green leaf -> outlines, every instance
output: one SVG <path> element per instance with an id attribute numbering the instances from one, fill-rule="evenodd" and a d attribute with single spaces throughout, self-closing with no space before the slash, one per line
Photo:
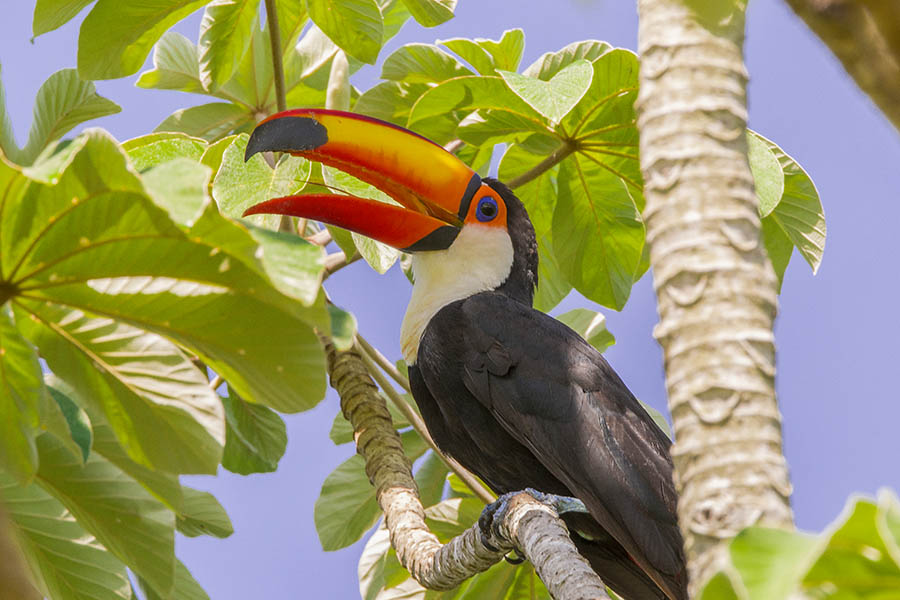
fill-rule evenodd
<path id="1" fill-rule="evenodd" d="M 766 250 L 768 256 L 778 279 L 778 285 L 780 291 L 786 269 L 789 263 L 794 247 L 793 243 L 777 222 L 774 216 L 770 215 L 761 220 L 761 233 Z"/>
<path id="2" fill-rule="evenodd" d="M 77 446 L 84 461 L 89 457 L 93 441 L 93 431 L 90 420 L 86 412 L 82 409 L 68 396 L 61 391 L 49 385 L 48 389 L 54 403 L 58 407 L 66 422 L 69 436 Z M 67 441 L 65 437 L 56 436 L 63 444 Z"/>
<path id="3" fill-rule="evenodd" d="M 552 221 L 553 251 L 563 272 L 574 287 L 586 297 L 610 308 L 621 309 L 630 295 L 631 287 L 637 276 L 644 244 L 644 227 L 637 207 L 621 179 L 577 153 L 560 163 L 558 204 L 554 212 Z"/>
<path id="4" fill-rule="evenodd" d="M 207 535 L 222 538 L 229 537 L 233 532 L 233 526 L 225 510 L 214 496 L 207 492 L 183 486 L 183 509 L 179 512 L 176 525 L 179 532 L 189 537 L 196 537 L 202 535 Z"/>
<path id="5" fill-rule="evenodd" d="M 548 81 L 527 77 L 511 71 L 499 71 L 501 76 L 513 92 L 553 123 L 558 123 L 582 98 L 589 88 L 593 74 L 593 70 L 589 61 L 579 60 L 568 66 Z"/>
<path id="6" fill-rule="evenodd" d="M 490 54 L 493 59 L 496 69 L 500 70 L 517 71 L 524 50 L 525 42 L 524 32 L 518 28 L 504 31 L 503 35 L 499 41 L 478 38 L 475 41 Z"/>
<path id="7" fill-rule="evenodd" d="M 485 506 L 482 500 L 472 497 L 447 499 L 425 510 L 426 522 L 431 530 L 439 539 L 442 543 L 446 543 L 451 539 L 462 533 L 478 520 Z"/>
<path id="8" fill-rule="evenodd" d="M 177 110 L 161 122 L 153 131 L 160 132 L 182 132 L 188 135 L 212 142 L 234 131 L 238 131 L 253 124 L 254 120 L 253 115 L 240 106 L 232 103 L 211 103 Z"/>
<path id="9" fill-rule="evenodd" d="M 213 90 L 225 84 L 231 78 L 250 44 L 254 25 L 257 20 L 260 0 L 214 0 L 206 6 L 200 28 L 199 47 L 199 66 L 200 78 L 205 89 Z"/>
<path id="10" fill-rule="evenodd" d="M 373 199 L 387 204 L 399 205 L 386 194 L 374 187 L 344 172 L 334 168 L 325 166 L 323 172 L 325 183 L 356 196 Z M 379 273 L 384 274 L 398 259 L 400 254 L 399 250 L 387 245 L 356 233 L 351 233 L 353 243 L 362 256 L 371 267 Z"/>
<path id="11" fill-rule="evenodd" d="M 878 506 L 877 525 L 879 533 L 894 561 L 900 566 L 900 503 L 895 493 L 887 489 L 880 489 L 877 498 Z"/>
<path id="12" fill-rule="evenodd" d="M 785 179 L 784 174 L 777 158 L 767 143 L 757 136 L 747 133 L 749 166 L 753 175 L 756 194 L 758 200 L 760 217 L 764 218 L 770 214 L 781 200 L 784 190 Z"/>
<path id="13" fill-rule="evenodd" d="M 19 149 L 15 139 L 11 121 L 6 106 L 5 90 L 2 80 L 2 65 L 0 65 L 0 153 L 12 162 L 20 163 L 20 156 L 21 150 Z"/>
<path id="14" fill-rule="evenodd" d="M 354 112 L 385 120 L 398 125 L 404 126 L 407 122 L 412 107 L 419 97 L 429 89 L 426 84 L 405 84 L 390 81 L 377 84 L 361 95 L 357 100 L 354 106 Z"/>
<path id="15" fill-rule="evenodd" d="M 71 20 L 86 6 L 94 0 L 37 0 L 34 12 L 32 28 L 34 37 L 55 30 Z"/>
<path id="16" fill-rule="evenodd" d="M 798 163 L 772 142 L 751 131 L 753 137 L 757 137 L 768 145 L 778 160 L 784 174 L 784 191 L 780 201 L 770 215 L 793 243 L 815 273 L 820 265 L 824 254 L 826 231 L 825 216 L 817 190 L 811 179 Z"/>
<path id="17" fill-rule="evenodd" d="M 108 318 L 98 318 L 80 311 L 65 308 L 53 303 L 19 299 L 16 303 L 18 315 L 27 322 L 26 334 L 38 344 L 53 371 L 73 386 L 78 403 L 104 415 L 131 458 L 141 464 L 176 473 L 215 473 L 224 443 L 224 415 L 217 397 L 208 387 L 206 377 L 171 343 L 158 336 Z"/>
<path id="18" fill-rule="evenodd" d="M 286 83 L 290 86 L 292 81 L 295 84 L 311 75 L 326 65 L 335 55 L 339 48 L 319 27 L 313 24 L 300 39 L 296 48 L 296 63 L 293 67 L 294 72 L 292 77 L 292 67 L 290 59 L 285 66 Z"/>
<path id="19" fill-rule="evenodd" d="M 206 148 L 204 140 L 194 138 L 178 132 L 160 132 L 154 134 L 150 134 L 126 141 L 122 146 L 128 153 L 129 158 L 134 168 L 140 172 L 147 171 L 156 166 L 178 158 L 184 158 L 199 161 Z"/>
<path id="20" fill-rule="evenodd" d="M 340 549 L 357 541 L 367 531 L 373 527 L 381 512 L 376 499 L 376 492 L 365 474 L 365 464 L 361 455 L 354 455 L 343 463 L 328 476 L 322 486 L 321 493 L 315 504 L 314 515 L 317 530 L 323 549 L 327 551 Z M 410 460 L 414 460 L 423 454 L 428 447 L 415 431 L 402 434 L 404 449 Z"/>
<path id="21" fill-rule="evenodd" d="M 428 507 L 437 504 L 442 499 L 447 477 L 449 470 L 445 462 L 433 451 L 429 451 L 418 468 L 415 474 L 415 478 L 419 491 L 419 497 L 424 507 Z"/>
<path id="22" fill-rule="evenodd" d="M 837 585 L 840 592 L 847 598 L 880 600 L 891 597 L 884 591 L 900 589 L 900 565 L 894 561 L 878 526 L 878 506 L 870 500 L 863 498 L 851 498 L 838 521 L 829 527 L 832 532 L 821 554 L 804 575 L 803 584 L 806 588 L 827 589 Z"/>
<path id="23" fill-rule="evenodd" d="M 139 3 L 123 3 L 119 0 L 99 0 L 83 22 L 79 33 L 78 70 L 82 78 L 89 80 L 118 78 L 133 74 L 141 67 L 154 43 L 173 25 L 199 8 L 207 4 L 209 0 L 145 0 Z"/>
<path id="24" fill-rule="evenodd" d="M 412 16 L 403 0 L 378 0 L 383 18 L 383 32 L 382 47 L 398 33 L 403 26 Z"/>
<path id="25" fill-rule="evenodd" d="M 120 112 L 121 108 L 113 102 L 97 94 L 93 82 L 81 80 L 74 69 L 63 69 L 50 76 L 42 85 L 37 94 L 35 102 L 32 125 L 27 143 L 19 158 L 25 164 L 31 164 L 46 146 L 66 133 L 79 124 L 89 120 Z"/>
<path id="26" fill-rule="evenodd" d="M 15 475 L 19 481 L 25 483 L 31 479 L 37 467 L 37 453 L 35 438 L 38 432 L 40 403 L 47 395 L 37 354 L 34 347 L 23 337 L 17 328 L 9 303 L 5 303 L 0 306 L 0 467 Z"/>
<path id="27" fill-rule="evenodd" d="M 17 539 L 42 595 L 53 599 L 76 600 L 129 600 L 133 598 L 125 566 L 88 532 L 59 501 L 36 484 L 25 486 L 18 485 L 7 473 L 0 471 L 0 498 L 17 530 Z"/>
<path id="28" fill-rule="evenodd" d="M 189 349 L 229 381 L 242 396 L 289 412 L 310 408 L 322 398 L 325 389 L 324 356 L 311 324 L 328 330 L 328 316 L 317 287 L 321 272 L 322 249 L 299 239 L 292 243 L 297 257 L 285 265 L 273 265 L 267 256 L 279 257 L 291 245 L 277 234 L 260 235 L 222 217 L 211 203 L 189 232 L 182 229 L 146 196 L 142 184 L 115 143 L 101 132 L 89 132 L 71 144 L 80 148 L 57 186 L 29 185 L 25 193 L 12 184 L 0 230 L 0 259 L 5 273 L 29 290 L 18 296 L 39 307 L 63 305 L 169 337 Z M 296 264 L 303 262 L 304 271 L 293 273 Z M 291 278 L 284 277 L 282 269 L 291 269 Z M 263 250 L 254 234 L 265 240 Z M 28 202 L 28 210 L 20 210 L 21 202 Z"/>
<path id="29" fill-rule="evenodd" d="M 457 0 L 402 0 L 417 22 L 425 27 L 433 27 L 445 22 L 453 18 L 455 9 L 457 4 Z"/>
<path id="30" fill-rule="evenodd" d="M 454 58 L 433 45 L 416 43 L 405 45 L 394 52 L 384 61 L 381 78 L 394 81 L 408 83 L 437 83 L 460 76 L 472 75 L 471 71 Z"/>
<path id="31" fill-rule="evenodd" d="M 333 304 L 329 304 L 328 309 L 331 319 L 331 338 L 336 348 L 340 351 L 349 350 L 353 345 L 357 331 L 357 322 L 353 314 L 343 310 Z"/>
<path id="32" fill-rule="evenodd" d="M 297 39 L 307 22 L 308 18 L 305 0 L 276 0 L 275 4 L 278 14 L 281 44 L 281 50 L 283 54 L 293 49 L 296 43 Z"/>
<path id="33" fill-rule="evenodd" d="M 38 441 L 40 455 L 39 482 L 65 505 L 85 528 L 96 536 L 101 543 L 139 575 L 145 578 L 162 594 L 168 594 L 173 585 L 174 563 L 174 515 L 131 478 L 96 453 L 92 453 L 84 466 L 79 465 L 62 446 L 49 436 L 42 436 Z"/>
<path id="34" fill-rule="evenodd" d="M 274 198 L 298 193 L 305 185 L 310 173 L 310 162 L 303 158 L 288 156 L 283 157 L 274 170 L 267 163 L 261 154 L 257 154 L 245 162 L 244 157 L 248 138 L 247 134 L 240 134 L 224 152 L 221 166 L 213 182 L 212 193 L 222 213 L 233 218 L 240 218 L 246 209 L 258 203 Z M 280 222 L 280 215 L 261 215 L 246 218 L 253 224 L 272 229 L 277 229 Z"/>
<path id="35" fill-rule="evenodd" d="M 476 69 L 480 75 L 489 76 L 497 75 L 496 68 L 493 56 L 483 47 L 479 45 L 478 40 L 472 40 L 464 38 L 453 38 L 445 40 L 437 40 L 437 43 L 447 47 Z"/>
<path id="36" fill-rule="evenodd" d="M 370 64 L 375 64 L 383 41 L 383 20 L 378 4 L 373 0 L 308 0 L 309 15 L 313 22 L 339 47 L 355 58 Z"/>
<path id="37" fill-rule="evenodd" d="M 601 313 L 582 308 L 574 309 L 556 317 L 560 321 L 574 330 L 599 351 L 602 352 L 615 343 L 615 338 L 606 328 L 605 316 Z"/>
<path id="38" fill-rule="evenodd" d="M 211 169 L 187 158 L 176 158 L 151 169 L 144 174 L 143 180 L 149 195 L 161 206 L 168 209 L 169 213 L 176 222 L 191 226 L 201 215 L 211 174 Z"/>
<path id="39" fill-rule="evenodd" d="M 175 583 L 170 598 L 181 600 L 209 600 L 209 597 L 199 584 L 193 577 L 185 566 L 181 561 L 176 559 L 175 574 Z M 157 593 L 143 578 L 138 578 L 139 583 L 145 596 L 146 600 L 164 600 L 167 598 Z"/>
<path id="40" fill-rule="evenodd" d="M 182 91 L 194 93 L 207 93 L 200 78 L 198 49 L 186 36 L 174 31 L 167 31 L 155 46 L 153 57 L 153 69 L 143 72 L 135 84 L 138 87 L 150 89 L 165 89 Z"/>
<path id="41" fill-rule="evenodd" d="M 245 402 L 229 388 L 229 396 L 222 399 L 225 409 L 227 430 L 225 448 L 222 460 L 222 466 L 232 472 L 245 475 L 253 473 L 274 472 L 277 468 L 278 462 L 284 454 L 287 443 L 286 427 L 279 415 L 265 406 Z"/>
<path id="42" fill-rule="evenodd" d="M 575 42 L 556 52 L 546 52 L 524 71 L 523 75 L 540 79 L 546 81 L 550 79 L 567 66 L 578 60 L 585 59 L 592 62 L 613 48 L 606 42 L 595 40 L 584 40 L 586 41 Z"/>
<path id="43" fill-rule="evenodd" d="M 700 600 L 745 600 L 744 595 L 739 595 L 735 588 L 735 584 L 725 572 L 721 572 L 714 575 L 706 584 L 699 596 Z"/>
<path id="44" fill-rule="evenodd" d="M 765 600 L 791 597 L 796 592 L 799 584 L 815 556 L 821 549 L 821 542 L 815 537 L 799 532 L 757 527 L 746 528 L 733 539 L 729 547 L 732 563 L 740 575 L 748 600 Z"/>
<path id="45" fill-rule="evenodd" d="M 389 531 L 382 522 L 366 543 L 358 563 L 358 576 L 361 600 L 377 600 L 379 593 L 385 585 L 384 576 L 384 568 L 388 553 L 391 548 Z"/>

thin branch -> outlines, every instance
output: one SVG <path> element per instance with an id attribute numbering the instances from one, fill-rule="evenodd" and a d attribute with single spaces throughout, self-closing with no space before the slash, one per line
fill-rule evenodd
<path id="1" fill-rule="evenodd" d="M 275 0 L 265 0 L 266 13 L 267 17 L 267 24 L 269 31 L 273 62 L 276 97 L 277 107 L 279 112 L 287 110 L 286 101 L 286 96 L 281 46 L 280 31 L 277 10 Z"/>
<path id="2" fill-rule="evenodd" d="M 361 258 L 360 253 L 355 253 L 351 258 L 347 259 L 343 250 L 327 255 L 325 259 L 323 280 L 343 268 L 355 262 Z"/>
<path id="3" fill-rule="evenodd" d="M 462 148 L 466 143 L 459 139 L 455 139 L 448 142 L 445 146 L 444 144 L 444 149 L 452 154 L 456 154 L 456 152 Z"/>
<path id="4" fill-rule="evenodd" d="M 514 189 L 526 184 L 535 179 L 559 163 L 573 153 L 576 149 L 575 144 L 569 141 L 565 141 L 562 145 L 549 156 L 536 166 L 522 174 L 507 181 L 509 187 Z"/>
<path id="5" fill-rule="evenodd" d="M 392 544 L 401 563 L 422 586 L 435 590 L 449 590 L 499 561 L 509 551 L 516 548 L 530 560 L 555 600 L 571 600 L 589 598 L 608 598 L 603 583 L 577 551 L 564 524 L 553 509 L 522 493 L 513 497 L 496 530 L 492 529 L 487 541 L 496 551 L 485 546 L 477 523 L 443 546 L 428 529 L 411 467 L 384 401 L 371 378 L 359 353 L 353 350 L 338 353 L 328 338 L 322 338 L 326 351 L 330 383 L 340 396 L 342 412 L 352 425 L 358 451 L 364 458 L 368 477 L 375 488 L 378 501 L 384 513 Z"/>
<path id="6" fill-rule="evenodd" d="M 325 246 L 333 240 L 330 231 L 327 229 L 323 229 L 306 238 L 306 240 L 316 245 Z"/>
<path id="7" fill-rule="evenodd" d="M 407 393 L 411 393 L 410 385 L 408 378 L 401 373 L 391 361 L 372 345 L 361 335 L 358 332 L 356 338 L 362 348 L 369 357 L 401 386 Z"/>
<path id="8" fill-rule="evenodd" d="M 428 445 L 443 461 L 479 498 L 487 504 L 492 502 L 497 498 L 488 489 L 483 486 L 477 478 L 454 459 L 444 454 L 435 443 L 429 433 L 420 415 L 399 395 L 374 362 L 367 354 L 360 344 L 356 344 L 356 348 L 369 373 L 375 380 L 391 401 Z"/>
<path id="9" fill-rule="evenodd" d="M 900 5 L 894 0 L 786 0 L 790 6 L 822 40 L 840 61 L 859 86 L 875 103 L 896 128 L 900 131 L 900 24 Z"/>
<path id="10" fill-rule="evenodd" d="M 224 380 L 221 375 L 217 375 L 214 379 L 210 381 L 209 386 L 213 391 L 217 390 L 219 386 L 220 387 Z"/>

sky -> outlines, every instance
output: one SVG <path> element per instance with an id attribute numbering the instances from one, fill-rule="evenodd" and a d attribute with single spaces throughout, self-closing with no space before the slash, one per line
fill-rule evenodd
<path id="1" fill-rule="evenodd" d="M 750 126 L 778 144 L 807 170 L 816 184 L 824 205 L 828 230 L 825 258 L 816 276 L 796 253 L 786 274 L 776 326 L 778 399 L 784 419 L 785 450 L 794 486 L 792 501 L 799 528 L 818 532 L 838 515 L 847 498 L 854 493 L 874 494 L 883 485 L 900 491 L 899 455 L 900 396 L 894 383 L 899 357 L 897 230 L 900 218 L 900 135 L 857 87 L 826 48 L 780 0 L 752 0 L 748 12 L 746 58 L 749 74 Z M 320 549 L 313 522 L 313 506 L 325 476 L 353 452 L 351 445 L 334 447 L 327 435 L 338 406 L 337 397 L 332 391 L 313 411 L 285 417 L 289 432 L 288 450 L 276 473 L 243 477 L 222 471 L 218 477 L 189 477 L 189 484 L 213 492 L 228 510 L 236 531 L 227 540 L 178 538 L 177 552 L 214 600 L 253 597 L 358 598 L 356 566 L 362 544 L 327 554 Z M 454 19 L 430 31 L 410 22 L 381 54 L 381 60 L 402 44 L 463 36 L 498 38 L 505 29 L 521 27 L 527 36 L 523 67 L 542 54 L 581 39 L 598 39 L 636 50 L 637 22 L 635 3 L 621 0 L 460 0 Z M 37 87 L 55 70 L 75 66 L 79 19 L 30 43 L 32 2 L 7 2 L 0 25 L 0 61 L 9 111 L 19 143 L 25 140 Z M 658 317 L 649 273 L 637 284 L 623 312 L 602 309 L 618 342 L 605 355 L 637 397 L 665 412 L 665 392 L 661 351 L 651 334 Z M 399 327 L 411 288 L 396 267 L 381 277 L 359 262 L 334 275 L 326 285 L 334 301 L 356 314 L 362 333 L 391 358 L 399 357 Z M 125 107 L 122 113 L 89 123 L 106 128 L 121 141 L 148 132 L 176 109 L 206 101 L 187 94 L 134 88 L 134 77 L 97 84 L 99 92 Z M 377 81 L 379 70 L 368 66 L 354 76 L 353 83 L 364 90 Z M 196 42 L 200 15 L 194 15 L 176 28 Z M 573 294 L 559 308 L 597 307 Z"/>

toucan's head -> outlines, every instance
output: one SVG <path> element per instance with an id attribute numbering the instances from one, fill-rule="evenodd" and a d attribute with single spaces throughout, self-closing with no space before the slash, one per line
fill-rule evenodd
<path id="1" fill-rule="evenodd" d="M 262 151 L 285 152 L 338 168 L 378 188 L 402 206 L 395 206 L 364 198 L 337 194 L 307 194 L 273 199 L 251 207 L 244 215 L 267 213 L 310 218 L 346 228 L 414 255 L 413 265 L 417 288 L 431 287 L 430 295 L 439 293 L 454 299 L 495 288 L 530 305 L 537 281 L 537 250 L 533 227 L 521 202 L 499 181 L 482 178 L 447 150 L 416 133 L 382 121 L 352 113 L 320 109 L 298 109 L 279 113 L 262 121 L 249 138 L 245 158 Z"/>

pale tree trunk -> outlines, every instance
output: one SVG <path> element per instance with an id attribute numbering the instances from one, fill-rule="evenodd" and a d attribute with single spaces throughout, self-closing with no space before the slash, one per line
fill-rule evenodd
<path id="1" fill-rule="evenodd" d="M 790 483 L 782 449 L 781 425 L 774 390 L 775 356 L 773 329 L 777 300 L 776 279 L 760 239 L 760 225 L 745 136 L 747 76 L 742 58 L 745 1 L 639 0 L 639 49 L 641 61 L 638 123 L 646 205 L 644 214 L 660 317 L 655 334 L 664 351 L 667 389 L 676 438 L 673 449 L 676 485 L 680 494 L 678 516 L 685 539 L 692 594 L 726 562 L 726 542 L 744 527 L 756 524 L 791 528 Z M 719 14 L 697 17 L 690 6 L 712 7 Z"/>

